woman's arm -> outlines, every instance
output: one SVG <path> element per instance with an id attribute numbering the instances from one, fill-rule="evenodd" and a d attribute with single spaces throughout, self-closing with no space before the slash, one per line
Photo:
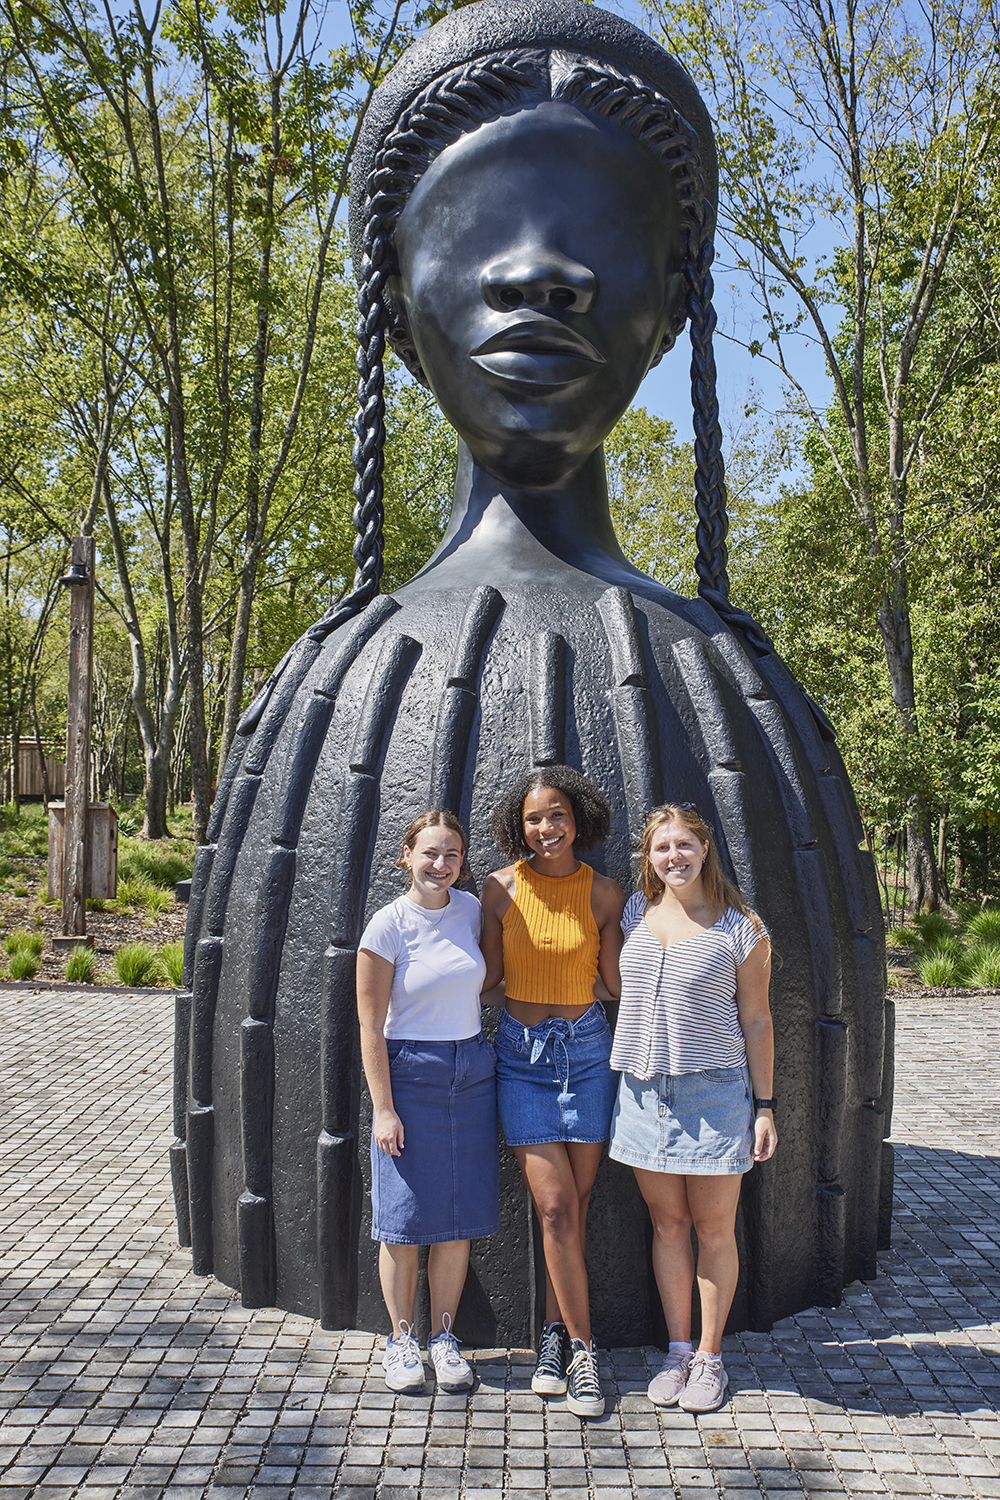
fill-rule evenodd
<path id="1" fill-rule="evenodd" d="M 772 1097 L 774 1048 L 773 1029 L 768 996 L 771 965 L 770 942 L 765 938 L 756 944 L 742 965 L 737 968 L 737 986 L 736 997 L 739 1023 L 744 1036 L 752 1089 L 756 1098 Z M 754 1127 L 754 1160 L 766 1161 L 773 1155 L 777 1144 L 777 1136 L 772 1109 L 761 1109 L 756 1112 Z"/>
<path id="2" fill-rule="evenodd" d="M 617 1002 L 621 994 L 621 981 L 619 969 L 619 958 L 623 942 L 621 922 L 625 904 L 624 894 L 617 882 L 609 878 L 595 874 L 592 891 L 592 909 L 600 937 L 600 948 L 598 958 L 598 976 L 595 986 L 595 994 L 602 1002 L 608 999 Z"/>
<path id="3" fill-rule="evenodd" d="M 373 1105 L 373 1137 L 379 1149 L 394 1156 L 401 1154 L 404 1142 L 404 1127 L 393 1107 L 388 1057 L 384 1029 L 390 998 L 395 966 L 386 959 L 363 948 L 357 952 L 356 981 L 362 1063 Z"/>
<path id="4" fill-rule="evenodd" d="M 487 1004 L 502 1004 L 504 996 L 500 986 L 504 978 L 502 919 L 504 912 L 509 908 L 513 894 L 514 870 L 510 867 L 488 875 L 483 885 L 481 900 L 483 923 L 480 942 L 487 969 L 482 989 L 481 1000 Z"/>

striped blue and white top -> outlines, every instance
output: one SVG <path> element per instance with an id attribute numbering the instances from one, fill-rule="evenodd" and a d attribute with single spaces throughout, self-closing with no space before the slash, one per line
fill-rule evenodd
<path id="1" fill-rule="evenodd" d="M 610 1066 L 645 1080 L 659 1073 L 683 1074 L 711 1068 L 742 1066 L 746 1060 L 745 1042 L 739 1023 L 736 1002 L 737 969 L 766 932 L 756 930 L 751 919 L 730 907 L 710 929 L 665 948 L 643 921 L 648 902 L 640 890 L 627 901 L 621 924 L 625 938 L 620 960 L 622 992 Z"/>

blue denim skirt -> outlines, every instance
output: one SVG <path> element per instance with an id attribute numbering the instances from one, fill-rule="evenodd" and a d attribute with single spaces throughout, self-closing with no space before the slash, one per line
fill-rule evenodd
<path id="1" fill-rule="evenodd" d="M 499 1219 L 499 1168 L 494 1051 L 482 1033 L 459 1042 L 387 1039 L 393 1104 L 404 1128 L 404 1147 L 399 1157 L 385 1153 L 371 1140 L 372 1186 L 372 1238 L 380 1242 L 417 1245 L 477 1238 L 495 1233 Z"/>
<path id="2" fill-rule="evenodd" d="M 612 1036 L 603 1007 L 597 1001 L 575 1021 L 553 1016 L 529 1028 L 502 1010 L 494 1041 L 497 1060 L 497 1095 L 501 1123 L 508 1145 L 519 1146 L 555 1142 L 598 1144 L 607 1140 L 618 1079 L 609 1066 Z"/>
<path id="3" fill-rule="evenodd" d="M 616 1160 L 642 1169 L 688 1175 L 721 1175 L 746 1173 L 753 1164 L 753 1101 L 748 1068 L 724 1067 L 677 1075 L 657 1074 L 645 1081 L 623 1071 L 615 1102 L 609 1155 Z"/>

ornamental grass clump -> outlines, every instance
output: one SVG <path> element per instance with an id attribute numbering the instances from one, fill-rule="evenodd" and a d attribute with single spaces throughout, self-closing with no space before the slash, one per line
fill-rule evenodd
<path id="1" fill-rule="evenodd" d="M 1000 908 L 993 907 L 979 910 L 966 921 L 965 926 L 966 934 L 975 941 L 989 944 L 1000 945 Z"/>
<path id="2" fill-rule="evenodd" d="M 29 932 L 21 928 L 8 934 L 4 941 L 4 948 L 8 955 L 14 955 L 20 952 L 25 952 L 34 958 L 40 957 L 44 946 L 44 935 L 39 932 Z"/>
<path id="3" fill-rule="evenodd" d="M 940 940 L 951 936 L 953 932 L 951 924 L 946 916 L 938 911 L 919 914 L 914 920 L 925 948 L 933 948 Z"/>
<path id="4" fill-rule="evenodd" d="M 84 945 L 80 945 L 73 949 L 66 961 L 65 968 L 65 977 L 68 982 L 89 984 L 93 982 L 96 968 L 96 955 L 94 950 Z"/>
<path id="5" fill-rule="evenodd" d="M 12 980 L 30 980 L 34 978 L 38 971 L 40 964 L 38 956 L 25 949 L 20 949 L 10 954 L 8 966 Z"/>
<path id="6" fill-rule="evenodd" d="M 161 970 L 157 954 L 146 944 L 137 942 L 123 945 L 114 955 L 114 965 L 117 976 L 122 983 L 129 986 L 152 985 L 161 977 Z"/>
<path id="7" fill-rule="evenodd" d="M 179 988 L 182 983 L 182 978 L 184 951 L 184 944 L 181 940 L 161 946 L 159 957 L 162 965 L 171 984 Z"/>
<path id="8" fill-rule="evenodd" d="M 888 929 L 886 934 L 887 944 L 893 948 L 914 947 L 920 942 L 920 934 L 915 928 L 905 925 Z"/>
<path id="9" fill-rule="evenodd" d="M 922 952 L 915 960 L 914 966 L 923 985 L 934 988 L 948 988 L 958 986 L 961 982 L 961 967 L 959 959 L 952 953 L 938 949 Z"/>
<path id="10" fill-rule="evenodd" d="M 969 949 L 967 954 L 966 981 L 971 987 L 979 989 L 1000 989 L 1000 944 L 984 943 L 976 945 Z"/>

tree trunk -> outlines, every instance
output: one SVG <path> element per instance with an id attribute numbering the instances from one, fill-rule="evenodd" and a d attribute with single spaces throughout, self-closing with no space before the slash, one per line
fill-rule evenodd
<path id="1" fill-rule="evenodd" d="M 142 830 L 142 837 L 153 839 L 169 837 L 170 833 L 167 818 L 168 775 L 169 763 L 168 758 L 161 754 L 158 744 L 151 754 L 145 754 L 144 816 Z"/>
<path id="2" fill-rule="evenodd" d="M 926 800 L 922 793 L 914 793 L 908 801 L 908 855 L 909 909 L 911 915 L 937 910 L 940 904 L 940 894 L 930 815 Z"/>
<path id="3" fill-rule="evenodd" d="M 964 855 L 961 828 L 956 828 L 954 835 L 954 847 L 952 881 L 952 888 L 956 893 L 962 889 L 964 878 Z"/>
<path id="4" fill-rule="evenodd" d="M 33 675 L 31 684 L 30 701 L 43 795 L 43 803 L 46 809 L 52 799 L 45 754 L 43 746 L 36 700 L 36 686 L 37 678 Z"/>

